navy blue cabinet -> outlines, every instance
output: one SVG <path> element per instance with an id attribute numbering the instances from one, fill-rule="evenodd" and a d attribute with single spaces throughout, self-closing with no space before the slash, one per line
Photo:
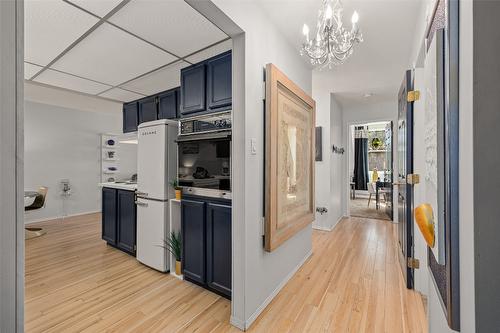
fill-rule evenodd
<path id="1" fill-rule="evenodd" d="M 103 187 L 102 192 L 102 238 L 110 245 L 130 254 L 135 255 L 136 247 L 136 223 L 137 211 L 135 203 L 135 191 L 115 189 L 116 188 Z"/>
<path id="2" fill-rule="evenodd" d="M 206 245 L 205 238 L 206 231 L 205 210 L 205 203 L 201 201 L 189 200 L 182 199 L 181 204 L 181 214 L 182 244 L 183 248 L 182 253 L 182 264 L 184 277 L 188 280 L 202 284 L 205 284 L 205 271 L 206 267 L 205 250 Z"/>
<path id="3" fill-rule="evenodd" d="M 124 251 L 135 254 L 136 242 L 136 221 L 137 211 L 135 203 L 135 192 L 126 190 L 117 190 L 117 239 L 116 246 Z"/>
<path id="4" fill-rule="evenodd" d="M 225 110 L 230 108 L 232 104 L 232 57 L 230 51 L 207 60 L 207 102 L 209 110 Z"/>
<path id="5" fill-rule="evenodd" d="M 116 225 L 117 227 L 116 204 L 117 200 L 116 195 L 116 190 L 114 189 L 104 187 L 102 190 L 102 239 L 109 243 L 107 244 L 116 245 L 117 236 L 117 232 Z"/>
<path id="6" fill-rule="evenodd" d="M 184 196 L 181 202 L 181 219 L 183 243 L 182 263 L 184 278 L 226 297 L 231 299 L 232 279 L 232 245 L 231 208 L 229 200 Z"/>
<path id="7" fill-rule="evenodd" d="M 208 202 L 206 210 L 207 220 L 207 235 L 206 239 L 207 251 L 207 265 L 206 282 L 209 288 L 217 291 L 230 298 L 232 285 L 231 283 L 232 269 L 232 249 L 231 207 L 226 205 L 218 204 Z"/>
<path id="8" fill-rule="evenodd" d="M 136 102 L 131 102 L 129 103 L 125 103 L 123 106 L 123 132 L 125 133 L 137 131 L 137 127 L 139 123 L 138 116 L 138 103 Z"/>
<path id="9" fill-rule="evenodd" d="M 157 120 L 158 118 L 158 113 L 156 96 L 150 96 L 152 97 L 147 97 L 138 101 L 138 106 L 139 124 L 150 121 Z"/>
<path id="10" fill-rule="evenodd" d="M 178 97 L 180 88 L 170 90 L 166 91 L 158 95 L 158 119 L 175 119 L 179 118 L 179 99 Z"/>
<path id="11" fill-rule="evenodd" d="M 205 111 L 206 109 L 206 67 L 205 63 L 201 63 L 182 69 L 181 72 L 181 82 L 180 95 L 181 103 L 180 112 L 182 116 L 189 115 L 193 113 Z"/>

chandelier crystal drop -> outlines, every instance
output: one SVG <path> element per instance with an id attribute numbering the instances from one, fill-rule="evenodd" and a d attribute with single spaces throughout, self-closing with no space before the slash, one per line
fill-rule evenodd
<path id="1" fill-rule="evenodd" d="M 339 65 L 344 63 L 345 61 L 353 52 L 354 45 L 363 41 L 363 38 L 358 26 L 359 16 L 355 10 L 351 19 L 352 26 L 350 30 L 345 29 L 342 21 L 343 11 L 343 7 L 340 0 L 324 0 L 323 5 L 318 14 L 318 19 L 315 38 L 310 39 L 309 35 L 310 29 L 305 23 L 302 30 L 305 37 L 305 41 L 302 46 L 300 53 L 302 56 L 306 55 L 310 58 L 311 64 L 330 68 L 334 65 Z"/>

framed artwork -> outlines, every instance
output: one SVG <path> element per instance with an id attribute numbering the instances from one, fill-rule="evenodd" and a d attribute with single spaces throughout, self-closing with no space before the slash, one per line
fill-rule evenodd
<path id="1" fill-rule="evenodd" d="M 434 99 L 435 105 L 426 105 L 426 124 L 428 132 L 425 139 L 426 143 L 426 173 L 425 177 L 426 185 L 430 183 L 437 189 L 436 195 L 432 198 L 436 223 L 436 245 L 432 249 L 428 247 L 428 263 L 431 274 L 431 278 L 436 288 L 450 328 L 454 330 L 460 330 L 459 228 L 459 189 L 458 185 L 459 151 L 459 136 L 458 95 L 459 85 L 458 81 L 459 71 L 459 5 L 458 0 L 437 0 L 427 29 L 426 38 L 427 45 L 426 66 L 429 65 L 429 82 L 433 85 L 426 87 L 432 90 L 426 96 Z M 435 135 L 432 131 L 431 126 L 435 126 Z M 431 118 L 436 115 L 436 119 Z"/>
<path id="2" fill-rule="evenodd" d="M 322 161 L 322 128 L 323 127 L 319 126 L 317 128 L 316 126 L 315 139 L 315 161 Z"/>
<path id="3" fill-rule="evenodd" d="M 271 252 L 308 225 L 314 220 L 315 199 L 314 195 L 315 145 L 315 101 L 295 84 L 288 77 L 272 64 L 267 64 L 266 69 L 265 133 L 265 250 Z"/>

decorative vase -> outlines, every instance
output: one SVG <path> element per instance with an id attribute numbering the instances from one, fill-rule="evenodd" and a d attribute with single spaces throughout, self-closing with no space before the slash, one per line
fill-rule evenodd
<path id="1" fill-rule="evenodd" d="M 181 270 L 181 261 L 176 261 L 175 266 L 175 271 L 176 275 L 181 275 L 182 271 Z"/>
<path id="2" fill-rule="evenodd" d="M 175 196 L 176 200 L 181 200 L 182 192 L 182 190 L 175 190 Z"/>

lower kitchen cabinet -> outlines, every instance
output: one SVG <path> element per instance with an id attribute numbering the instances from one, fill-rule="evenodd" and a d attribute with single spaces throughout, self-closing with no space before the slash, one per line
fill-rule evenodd
<path id="1" fill-rule="evenodd" d="M 181 202 L 182 244 L 182 264 L 184 277 L 188 279 L 202 284 L 205 283 L 205 273 L 206 265 L 205 252 L 206 240 L 205 236 L 206 232 L 205 203 L 201 201 L 189 200 L 183 200 Z"/>
<path id="2" fill-rule="evenodd" d="M 103 187 L 102 192 L 102 238 L 110 245 L 130 254 L 135 255 L 136 247 L 136 229 L 137 211 L 135 203 L 135 191 L 124 190 L 106 187 Z"/>
<path id="3" fill-rule="evenodd" d="M 207 284 L 210 288 L 218 291 L 228 297 L 231 297 L 232 256 L 231 213 L 231 207 L 226 205 L 207 203 L 206 219 L 207 227 L 206 239 L 207 259 L 207 265 L 206 280 Z"/>
<path id="4" fill-rule="evenodd" d="M 222 200 L 185 196 L 181 202 L 181 214 L 183 245 L 183 273 L 186 280 L 196 283 L 227 298 L 231 298 L 232 249 L 231 232 L 231 204 L 229 200 Z"/>

